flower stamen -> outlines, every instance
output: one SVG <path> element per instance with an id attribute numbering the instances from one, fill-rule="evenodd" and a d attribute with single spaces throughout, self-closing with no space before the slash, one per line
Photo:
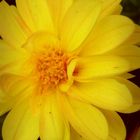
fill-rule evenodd
<path id="1" fill-rule="evenodd" d="M 44 88 L 47 87 L 47 88 L 49 87 L 53 87 L 53 88 L 60 84 L 61 83 L 65 82 L 67 79 L 67 59 L 68 59 L 66 54 L 60 49 L 52 49 L 46 54 L 47 53 L 43 53 L 39 56 L 37 64 L 37 68 L 39 75 L 39 82 L 40 82 L 42 87 Z"/>

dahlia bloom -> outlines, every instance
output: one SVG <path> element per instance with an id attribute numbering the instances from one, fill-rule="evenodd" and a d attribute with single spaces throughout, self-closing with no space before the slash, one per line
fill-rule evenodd
<path id="1" fill-rule="evenodd" d="M 140 27 L 136 25 L 127 17 L 120 15 L 121 9 L 120 0 L 16 0 L 16 7 L 8 5 L 4 0 L 0 4 L 0 34 L 2 38 L 0 41 L 0 115 L 9 111 L 4 122 L 2 130 L 3 140 L 36 140 L 40 137 L 41 140 L 125 140 L 126 132 L 123 122 L 116 112 L 127 113 L 134 112 L 140 110 L 140 88 L 128 80 L 132 75 L 127 72 L 140 68 L 140 49 L 138 45 L 140 42 Z"/>

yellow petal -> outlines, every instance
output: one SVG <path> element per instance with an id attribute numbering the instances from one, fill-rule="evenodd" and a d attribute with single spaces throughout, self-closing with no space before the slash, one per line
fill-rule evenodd
<path id="1" fill-rule="evenodd" d="M 116 9 L 116 7 L 118 7 L 121 1 L 122 0 L 101 0 L 102 2 L 102 9 L 100 18 L 102 18 L 109 15 L 114 13 Z"/>
<path id="2" fill-rule="evenodd" d="M 59 87 L 62 92 L 67 92 L 73 83 L 74 79 L 73 77 L 73 73 L 75 69 L 77 61 L 77 59 L 72 59 L 68 65 L 67 69 L 67 73 L 68 79 L 66 83 L 62 83 Z"/>
<path id="3" fill-rule="evenodd" d="M 120 46 L 115 49 L 114 49 L 107 53 L 108 54 L 116 55 L 123 56 L 135 56 L 133 57 L 138 56 L 140 57 L 140 47 L 139 47 L 135 45 L 130 45 L 132 44 L 128 45 L 124 44 Z"/>
<path id="4" fill-rule="evenodd" d="M 82 0 L 76 0 L 68 11 L 65 16 L 63 20 L 61 29 L 60 30 L 61 33 L 60 34 L 62 42 L 63 43 L 62 46 L 67 47 L 65 48 L 69 51 L 72 51 L 76 49 L 85 39 L 93 27 L 93 26 L 95 23 L 100 11 L 100 4 L 98 0 L 86 0 L 88 1 Z"/>
<path id="5" fill-rule="evenodd" d="M 15 103 L 15 98 L 11 97 L 8 96 L 3 90 L 1 86 L 2 86 L 0 83 L 0 116 L 7 112 L 11 109 L 12 109 L 12 107 Z"/>
<path id="6" fill-rule="evenodd" d="M 90 139 L 86 139 L 82 137 L 72 128 L 71 129 L 71 133 L 70 131 L 71 135 L 71 139 L 69 140 L 88 140 Z"/>
<path id="7" fill-rule="evenodd" d="M 33 114 L 31 111 L 30 107 L 28 106 L 28 102 L 23 102 L 20 104 L 16 105 L 14 109 L 9 113 L 4 122 L 2 130 L 2 135 L 4 140 L 34 140 L 38 138 L 39 136 L 39 113 L 37 114 Z"/>
<path id="8" fill-rule="evenodd" d="M 106 111 L 107 110 L 102 110 L 102 111 L 104 114 L 107 120 L 109 128 L 109 136 L 107 140 L 125 140 L 126 135 L 126 131 L 125 126 L 122 119 L 121 118 L 116 112 Z"/>
<path id="9" fill-rule="evenodd" d="M 121 14 L 121 13 L 123 9 L 124 8 L 120 5 L 119 5 L 114 9 L 116 10 L 112 13 L 116 15 Z"/>
<path id="10" fill-rule="evenodd" d="M 23 44 L 23 48 L 27 50 L 28 52 L 33 53 L 37 53 L 41 52 L 42 54 L 42 52 L 47 50 L 48 51 L 51 47 L 51 49 L 54 48 L 58 47 L 59 49 L 60 45 L 59 40 L 57 36 L 51 33 L 49 33 L 45 31 L 42 31 L 34 33 L 29 39 L 28 37 L 28 39 L 24 45 Z"/>
<path id="11" fill-rule="evenodd" d="M 119 47 L 107 53 L 107 54 L 116 55 L 120 56 L 127 60 L 130 65 L 130 70 L 134 70 L 140 68 L 140 62 L 139 64 L 140 56 L 140 47 L 139 47 L 135 45 L 127 45 L 126 44 L 119 46 Z"/>
<path id="12" fill-rule="evenodd" d="M 123 110 L 120 110 L 120 112 L 125 113 L 130 113 L 135 112 L 139 110 L 140 110 L 140 87 L 139 87 L 133 83 L 125 79 L 121 78 L 117 78 L 117 80 L 123 84 L 125 84 L 130 91 L 131 92 L 132 100 L 133 104 L 129 107 Z"/>
<path id="13" fill-rule="evenodd" d="M 71 5 L 72 5 L 73 1 L 74 0 L 55 0 L 55 2 L 52 0 L 47 0 L 49 7 L 49 8 L 51 11 L 52 16 L 54 23 L 56 27 L 59 27 L 64 16 Z"/>
<path id="14" fill-rule="evenodd" d="M 11 100 L 8 100 L 6 96 L 4 94 L 2 90 L 0 88 L 0 116 L 7 112 L 11 109 Z"/>
<path id="15" fill-rule="evenodd" d="M 49 7 L 47 3 L 47 0 L 40 0 L 42 1 L 37 0 L 31 1 L 33 0 L 16 0 L 16 2 L 17 8 L 20 14 L 26 23 L 30 28 L 32 31 L 45 30 L 50 31 L 48 32 L 53 32 L 55 31 L 51 15 L 49 9 Z"/>
<path id="16" fill-rule="evenodd" d="M 28 55 L 28 54 L 23 51 L 10 47 L 9 45 L 2 40 L 0 40 L 0 59 L 1 57 L 0 62 L 0 75 L 4 73 L 10 73 L 8 72 L 15 74 L 17 74 L 26 73 L 24 72 L 29 70 L 27 69 L 22 69 L 22 67 L 27 60 L 29 56 Z"/>
<path id="17" fill-rule="evenodd" d="M 0 103 L 0 116 L 1 116 L 7 112 L 11 109 L 11 105 L 7 104 L 4 104 Z"/>
<path id="18" fill-rule="evenodd" d="M 4 1 L 3 1 L 1 2 L 0 3 L 0 34 L 5 41 L 7 42 L 11 45 L 15 47 L 21 47 L 21 46 L 25 41 L 27 37 L 30 34 L 26 31 L 28 30 L 25 24 L 19 16 L 19 15 L 16 10 L 15 10 L 11 7 Z"/>
<path id="19" fill-rule="evenodd" d="M 26 98 L 30 96 L 33 92 L 34 86 L 30 80 L 26 79 L 23 77 L 11 74 L 2 74 L 4 75 L 0 76 L 0 115 L 1 115 L 9 110 L 13 108 L 13 107 L 17 102 L 21 102 L 22 101 Z"/>
<path id="20" fill-rule="evenodd" d="M 5 93 L 3 97 L 0 97 L 0 116 L 4 114 L 10 110 L 15 106 L 15 104 L 25 99 L 26 96 L 27 98 L 27 95 L 25 95 L 22 93 L 22 96 L 15 96 L 13 97 L 7 96 Z M 26 94 L 27 91 L 28 93 L 27 89 L 26 92 L 23 92 Z M 4 92 L 2 91 L 0 91 L 0 92 Z"/>
<path id="21" fill-rule="evenodd" d="M 132 71 L 140 68 L 140 56 L 124 56 L 124 57 L 128 62 L 130 66 L 130 71 Z"/>
<path id="22" fill-rule="evenodd" d="M 32 82 L 28 79 L 27 79 L 24 77 L 16 75 L 10 74 L 2 74 L 4 75 L 0 76 L 0 87 L 3 92 L 8 96 L 13 97 L 18 96 L 16 95 L 21 94 L 27 90 L 27 88 L 31 87 L 32 86 Z"/>
<path id="23" fill-rule="evenodd" d="M 127 39 L 126 44 L 140 44 L 140 26 L 139 25 L 135 25 L 135 30 L 133 34 Z"/>
<path id="24" fill-rule="evenodd" d="M 0 116 L 6 113 L 12 109 L 15 104 L 16 103 L 17 103 L 16 99 L 11 97 L 6 96 L 5 94 L 3 97 L 0 97 Z M 2 92 L 4 92 L 0 90 L 0 95 L 1 93 Z"/>
<path id="25" fill-rule="evenodd" d="M 64 110 L 66 117 L 69 121 L 72 127 L 84 138 L 88 139 L 88 140 L 92 139 L 93 140 L 97 140 L 101 139 L 103 140 L 107 138 L 108 134 L 108 128 L 106 120 L 102 113 L 96 108 L 93 106 L 89 104 L 84 103 L 74 99 L 66 97 L 65 95 L 60 95 L 60 101 Z"/>
<path id="26" fill-rule="evenodd" d="M 75 69 L 76 69 L 77 73 L 75 74 L 75 78 L 76 80 L 81 79 L 88 79 L 100 77 L 104 77 L 118 75 L 128 71 L 129 69 L 129 62 L 124 59 L 120 57 L 116 56 L 95 56 L 91 57 L 79 58 L 79 60 Z"/>
<path id="27" fill-rule="evenodd" d="M 125 73 L 125 74 L 120 75 L 121 77 L 126 79 L 130 79 L 135 77 L 135 75 L 129 73 Z"/>
<path id="28" fill-rule="evenodd" d="M 102 54 L 111 50 L 115 48 L 121 44 L 133 33 L 135 25 L 134 24 L 131 20 L 126 17 L 119 15 L 113 15 L 105 18 L 100 21 L 97 26 L 93 33 L 95 33 L 91 36 L 90 36 L 84 45 L 85 46 L 82 51 L 81 54 L 82 55 L 87 55 Z"/>
<path id="29" fill-rule="evenodd" d="M 19 24 L 24 31 L 24 32 L 28 34 L 29 37 L 32 33 L 32 32 L 24 21 L 20 15 L 18 10 L 16 6 L 12 5 L 10 5 L 11 10 L 12 9 L 14 16 L 15 14 L 15 19 L 17 20 L 17 24 L 18 22 Z"/>
<path id="30" fill-rule="evenodd" d="M 13 99 L 11 97 L 11 99 L 5 95 L 4 94 L 2 90 L 0 88 L 0 116 L 9 111 L 12 107 L 13 103 Z M 2 96 L 2 94 L 3 94 L 3 95 Z"/>
<path id="31" fill-rule="evenodd" d="M 66 83 L 63 83 L 59 85 L 59 87 L 60 91 L 65 92 L 67 92 L 73 83 L 73 79 L 69 79 Z"/>
<path id="32" fill-rule="evenodd" d="M 113 79 L 101 79 L 99 80 L 94 80 L 93 82 L 89 83 L 77 83 L 75 86 L 71 87 L 70 91 L 69 92 L 69 96 L 71 96 L 78 99 L 81 99 L 92 104 L 105 109 L 118 111 L 119 110 L 125 109 L 132 105 L 132 98 L 131 94 L 126 86 Z"/>
<path id="33" fill-rule="evenodd" d="M 72 78 L 73 74 L 74 71 L 77 63 L 77 59 L 72 59 L 68 65 L 67 70 L 67 72 L 68 78 Z"/>
<path id="34" fill-rule="evenodd" d="M 62 117 L 62 113 L 60 109 L 56 98 L 56 94 L 55 93 L 51 93 L 51 95 L 48 95 L 46 98 L 46 100 L 43 107 L 40 120 L 40 136 L 42 140 L 47 140 L 45 139 L 52 140 L 69 140 L 69 127 L 67 123 L 66 125 L 66 123 L 63 116 Z"/>

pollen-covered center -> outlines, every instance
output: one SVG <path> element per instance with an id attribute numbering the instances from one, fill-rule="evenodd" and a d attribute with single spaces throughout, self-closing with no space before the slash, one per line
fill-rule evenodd
<path id="1" fill-rule="evenodd" d="M 67 79 L 67 57 L 65 53 L 60 49 L 52 49 L 47 52 L 49 53 L 44 53 L 39 56 L 37 64 L 37 68 L 39 75 L 39 80 L 40 84 L 44 87 L 55 87 L 61 83 L 65 82 Z"/>

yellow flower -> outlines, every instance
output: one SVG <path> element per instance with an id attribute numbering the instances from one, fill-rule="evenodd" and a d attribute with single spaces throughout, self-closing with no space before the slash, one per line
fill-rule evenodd
<path id="1" fill-rule="evenodd" d="M 140 68 L 140 49 L 137 44 L 140 43 L 140 28 L 132 22 L 129 18 L 120 15 L 121 9 L 120 0 L 16 0 L 16 6 L 10 6 L 4 1 L 0 2 L 0 34 L 2 38 L 0 41 L 0 113 L 1 115 L 9 111 L 9 112 L 4 122 L 2 130 L 3 140 L 36 140 L 40 137 L 41 140 L 125 140 L 126 131 L 122 120 L 116 112 L 127 113 L 135 112 L 140 109 L 140 88 L 127 80 L 133 76 L 127 72 Z"/>

